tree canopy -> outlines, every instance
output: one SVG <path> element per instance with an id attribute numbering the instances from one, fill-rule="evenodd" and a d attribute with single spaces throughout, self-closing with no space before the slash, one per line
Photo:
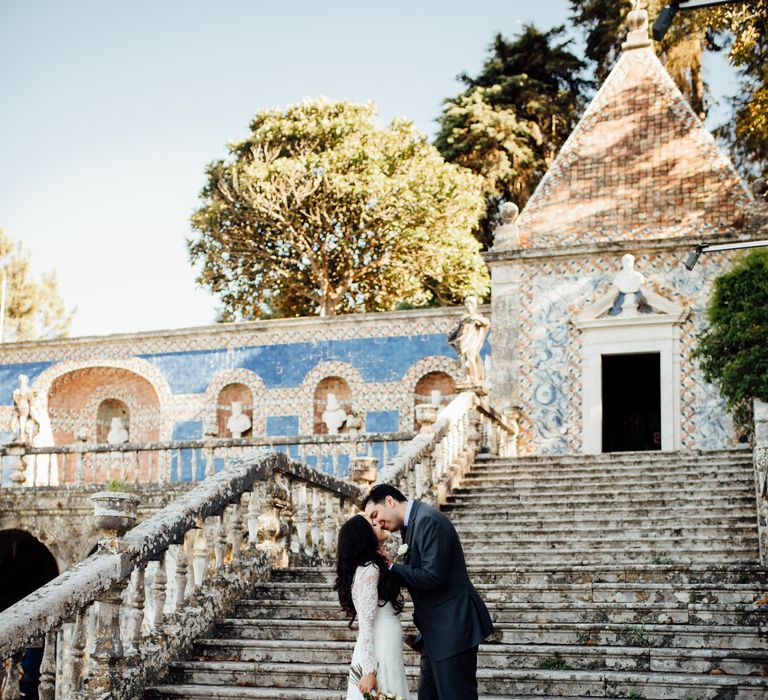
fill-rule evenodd
<path id="1" fill-rule="evenodd" d="M 487 295 L 488 275 L 472 232 L 484 207 L 481 179 L 464 168 L 448 163 L 406 120 L 396 119 L 384 127 L 376 126 L 374 105 L 316 99 L 286 108 L 259 111 L 251 122 L 249 137 L 228 147 L 228 156 L 209 164 L 200 208 L 191 217 L 196 236 L 187 242 L 191 260 L 203 264 L 197 281 L 213 290 L 222 303 L 222 320 L 388 310 L 399 304 L 456 304 L 469 294 Z"/>
<path id="2" fill-rule="evenodd" d="M 734 414 L 735 423 L 748 433 L 752 422 L 752 399 L 757 398 L 768 402 L 768 250 L 757 250 L 742 257 L 732 270 L 716 279 L 707 315 L 709 326 L 698 335 L 695 355 L 698 359 L 706 380 L 717 385 Z"/>
<path id="3" fill-rule="evenodd" d="M 448 161 L 460 164 L 483 176 L 488 209 L 481 237 L 486 246 L 490 244 L 495 211 L 500 201 L 510 199 L 522 207 L 576 123 L 585 105 L 591 83 L 582 76 L 585 64 L 569 50 L 570 41 L 560 39 L 566 30 L 559 26 L 544 33 L 527 24 L 519 35 L 510 40 L 500 34 L 496 36 L 482 70 L 474 77 L 464 74 L 458 77 L 467 86 L 459 95 L 445 100 L 435 144 Z"/>
<path id="4" fill-rule="evenodd" d="M 75 310 L 67 310 L 59 294 L 55 272 L 46 273 L 39 281 L 32 279 L 30 271 L 30 257 L 23 249 L 20 243 L 16 243 L 0 229 L 0 280 L 5 273 L 6 281 L 6 303 L 3 338 L 5 342 L 45 339 L 67 336 Z"/>

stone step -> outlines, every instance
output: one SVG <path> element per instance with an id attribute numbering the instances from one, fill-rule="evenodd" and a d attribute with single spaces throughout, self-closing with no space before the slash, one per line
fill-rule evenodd
<path id="1" fill-rule="evenodd" d="M 681 603 L 669 604 L 641 601 L 613 602 L 586 602 L 582 601 L 558 602 L 500 602 L 486 601 L 492 620 L 500 622 L 527 622 L 545 624 L 556 624 L 566 622 L 602 622 L 636 624 L 650 622 L 661 624 L 726 624 L 747 625 L 765 623 L 768 619 L 765 611 L 755 604 Z M 312 599 L 298 600 L 263 599 L 239 601 L 234 616 L 244 619 L 324 620 L 344 621 L 346 617 L 337 602 Z M 402 619 L 410 619 L 412 612 L 412 604 L 406 603 Z"/>
<path id="2" fill-rule="evenodd" d="M 693 478 L 704 478 L 750 474 L 753 468 L 752 460 L 746 461 L 713 461 L 701 463 L 687 462 L 660 464 L 653 463 L 645 464 L 636 464 L 620 463 L 604 465 L 586 464 L 564 464 L 540 465 L 495 463 L 491 464 L 486 463 L 474 464 L 465 478 L 510 476 L 516 479 L 523 476 L 539 479 L 584 478 L 600 480 L 631 477 L 644 478 L 683 474 Z"/>
<path id="3" fill-rule="evenodd" d="M 629 697 L 641 690 L 646 698 L 684 698 L 693 693 L 696 698 L 735 698 L 739 700 L 764 700 L 768 680 L 762 677 L 692 674 L 677 674 L 642 672 L 518 669 L 497 669 L 479 668 L 477 674 L 479 691 L 503 696 L 512 693 L 524 695 L 586 695 L 592 697 Z M 305 687 L 309 678 L 313 688 L 342 691 L 347 687 L 349 664 L 339 664 L 214 662 L 188 662 L 172 663 L 168 680 L 175 683 L 214 686 L 227 685 L 265 687 Z M 415 669 L 408 667 L 409 685 L 414 686 L 417 680 Z"/>
<path id="4" fill-rule="evenodd" d="M 522 566 L 538 563 L 565 566 L 572 564 L 599 566 L 614 562 L 622 562 L 628 565 L 654 562 L 653 556 L 659 551 L 649 547 L 642 549 L 630 549 L 619 547 L 590 551 L 583 549 L 570 549 L 563 547 L 558 550 L 538 548 L 512 550 L 507 548 L 467 552 L 467 561 L 470 566 L 480 566 L 484 564 L 492 564 L 501 560 L 506 560 Z M 703 548 L 688 547 L 672 552 L 671 561 L 678 564 L 686 564 L 690 563 L 729 564 L 741 561 L 754 561 L 757 557 L 757 543 L 754 547 L 738 548 L 730 547 L 719 553 Z"/>
<path id="5" fill-rule="evenodd" d="M 527 455 L 515 457 L 503 457 L 480 452 L 476 458 L 476 465 L 502 464 L 517 465 L 544 465 L 548 464 L 561 465 L 575 464 L 581 465 L 643 464 L 658 465 L 668 463 L 684 463 L 701 464 L 712 461 L 752 462 L 751 449 L 747 446 L 739 448 L 724 450 L 701 451 L 697 450 L 628 452 L 595 454 Z"/>
<path id="6" fill-rule="evenodd" d="M 659 648 L 698 648 L 753 649 L 768 652 L 768 640 L 765 627 L 754 625 L 696 625 L 644 623 L 637 624 L 598 622 L 529 623 L 496 622 L 495 627 L 497 638 L 503 643 L 520 645 L 619 646 L 633 646 Z M 295 620 L 277 619 L 252 620 L 237 618 L 224 618 L 216 622 L 215 630 L 218 637 L 227 639 L 323 642 L 352 641 L 356 640 L 357 630 L 349 628 L 345 622 L 334 620 Z"/>
<path id="7" fill-rule="evenodd" d="M 768 672 L 768 650 L 738 649 L 661 649 L 621 646 L 525 645 L 490 644 L 481 646 L 478 656 L 478 667 L 499 669 L 508 668 L 549 668 L 593 670 L 603 669 L 673 673 L 710 673 L 719 670 L 730 675 L 747 675 Z M 192 661 L 294 662 L 300 659 L 302 663 L 321 664 L 343 664 L 352 659 L 354 641 L 327 642 L 320 646 L 315 642 L 300 641 L 224 639 L 203 639 L 196 643 Z M 419 656 L 406 649 L 406 663 L 414 667 L 418 666 Z"/>
<path id="8" fill-rule="evenodd" d="M 490 543 L 507 544 L 517 546 L 536 543 L 560 543 L 575 546 L 581 543 L 591 543 L 597 540 L 604 543 L 643 542 L 650 540 L 658 542 L 657 549 L 671 548 L 683 543 L 697 543 L 702 540 L 712 543 L 714 548 L 725 542 L 748 542 L 752 545 L 757 539 L 757 526 L 751 522 L 731 524 L 727 527 L 715 526 L 683 527 L 679 526 L 659 527 L 650 524 L 644 527 L 613 527 L 598 531 L 584 529 L 576 530 L 567 527 L 539 530 L 515 527 L 512 524 L 470 528 L 462 528 L 459 533 L 465 550 L 477 544 Z"/>
<path id="9" fill-rule="evenodd" d="M 485 602 L 570 602 L 574 601 L 613 602 L 650 601 L 667 604 L 690 603 L 750 604 L 764 598 L 766 589 L 749 584 L 700 584 L 678 585 L 663 583 L 593 583 L 551 584 L 544 588 L 537 584 L 511 584 L 503 586 L 497 584 L 479 583 L 474 585 Z M 338 596 L 329 583 L 271 582 L 256 585 L 250 600 L 300 600 L 308 598 L 318 601 L 337 602 Z"/>
<path id="10" fill-rule="evenodd" d="M 522 567 L 515 563 L 475 565 L 469 567 L 470 576 L 475 583 L 487 583 L 502 586 L 523 583 L 545 587 L 553 584 L 592 583 L 646 583 L 661 582 L 673 584 L 738 583 L 768 585 L 768 572 L 754 559 L 735 563 L 702 563 L 657 565 L 644 562 L 633 564 L 618 564 L 613 562 L 596 567 L 591 564 L 581 564 L 573 562 L 565 566 L 559 563 L 548 564 L 542 561 Z M 288 569 L 274 569 L 271 574 L 271 581 L 325 582 L 332 587 L 336 571 L 330 566 L 320 567 L 296 567 Z"/>
<path id="11" fill-rule="evenodd" d="M 662 490 L 674 490 L 687 493 L 716 492 L 723 487 L 738 488 L 748 492 L 753 486 L 753 474 L 707 479 L 692 477 L 660 477 L 651 479 L 641 478 L 604 479 L 600 481 L 575 477 L 545 480 L 517 477 L 511 479 L 467 478 L 453 491 L 453 495 L 462 495 L 468 493 L 483 494 L 489 492 L 498 493 L 500 489 L 506 492 L 523 495 L 562 490 L 565 485 L 569 491 L 577 493 L 600 493 L 605 492 L 650 493 Z"/>

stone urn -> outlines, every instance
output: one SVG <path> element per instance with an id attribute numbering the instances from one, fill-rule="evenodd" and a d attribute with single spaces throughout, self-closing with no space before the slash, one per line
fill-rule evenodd
<path id="1" fill-rule="evenodd" d="M 140 502 L 139 497 L 135 494 L 119 491 L 105 491 L 96 493 L 91 496 L 94 506 L 94 519 L 97 527 L 110 537 L 122 536 L 137 523 L 137 508 Z"/>
<path id="2" fill-rule="evenodd" d="M 416 421 L 419 425 L 422 432 L 426 432 L 431 431 L 433 426 L 437 419 L 439 407 L 431 403 L 416 404 L 415 411 Z"/>
<path id="3" fill-rule="evenodd" d="M 350 477 L 353 482 L 360 485 L 368 486 L 376 481 L 378 473 L 378 458 L 370 456 L 358 456 L 353 459 L 350 471 Z"/>

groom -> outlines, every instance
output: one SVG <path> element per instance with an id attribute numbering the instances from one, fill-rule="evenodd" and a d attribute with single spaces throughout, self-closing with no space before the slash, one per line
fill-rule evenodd
<path id="1" fill-rule="evenodd" d="M 494 631 L 490 615 L 469 578 L 460 541 L 453 525 L 447 517 L 427 504 L 417 500 L 410 501 L 396 488 L 388 484 L 380 484 L 373 487 L 363 502 L 366 517 L 384 530 L 400 532 L 407 549 L 403 563 L 389 563 L 390 568 L 408 588 L 414 605 L 414 622 L 421 633 L 414 648 L 421 651 L 420 674 L 418 700 L 476 700 L 478 696 L 476 675 L 478 645 Z"/>

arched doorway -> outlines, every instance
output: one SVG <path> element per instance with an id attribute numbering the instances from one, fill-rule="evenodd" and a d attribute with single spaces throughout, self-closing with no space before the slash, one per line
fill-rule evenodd
<path id="1" fill-rule="evenodd" d="M 49 549 L 28 532 L 20 530 L 6 530 L 0 532 L 0 611 L 6 609 L 59 575 L 58 566 Z M 22 660 L 23 675 L 20 685 L 22 697 L 36 700 L 40 666 L 43 650 L 42 646 L 27 649 Z"/>

